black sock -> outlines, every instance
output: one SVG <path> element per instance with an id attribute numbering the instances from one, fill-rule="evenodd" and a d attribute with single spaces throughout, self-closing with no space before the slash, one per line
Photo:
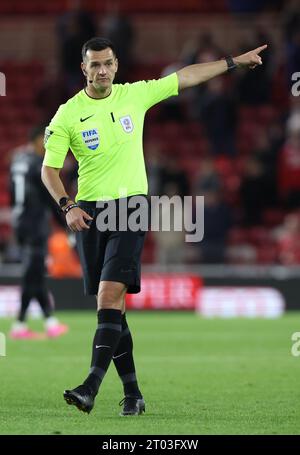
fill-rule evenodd
<path id="1" fill-rule="evenodd" d="M 97 394 L 100 385 L 105 375 L 111 361 L 113 355 L 118 345 L 121 333 L 121 311 L 113 309 L 102 309 L 98 311 L 98 327 L 95 334 L 93 342 L 91 367 L 89 377 L 83 382 L 90 387 L 95 395 Z"/>
<path id="2" fill-rule="evenodd" d="M 133 356 L 133 343 L 131 333 L 128 326 L 126 319 L 126 315 L 124 313 L 122 316 L 122 331 L 119 343 L 113 357 L 114 363 L 121 380 L 122 380 L 124 389 L 124 395 L 132 395 L 142 397 L 141 393 L 139 389 L 136 376 L 135 367 Z"/>

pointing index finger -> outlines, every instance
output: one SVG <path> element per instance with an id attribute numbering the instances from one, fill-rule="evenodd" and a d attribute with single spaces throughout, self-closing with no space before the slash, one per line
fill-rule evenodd
<path id="1" fill-rule="evenodd" d="M 257 53 L 261 53 L 260 52 L 268 47 L 268 45 L 266 44 L 264 45 L 259 47 L 255 49 L 256 54 Z"/>

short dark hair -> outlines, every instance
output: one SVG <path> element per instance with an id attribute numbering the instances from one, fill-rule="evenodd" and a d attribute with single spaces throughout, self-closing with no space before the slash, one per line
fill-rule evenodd
<path id="1" fill-rule="evenodd" d="M 28 138 L 30 142 L 34 141 L 35 140 L 40 136 L 44 136 L 46 125 L 47 127 L 47 124 L 42 123 L 37 125 L 32 126 L 28 132 Z"/>
<path id="2" fill-rule="evenodd" d="M 114 56 L 116 57 L 116 52 L 114 44 L 108 39 L 107 38 L 99 37 L 94 37 L 92 38 L 86 42 L 84 44 L 82 48 L 82 59 L 84 60 L 86 56 L 87 51 L 89 50 L 100 51 L 109 48 L 113 51 Z"/>

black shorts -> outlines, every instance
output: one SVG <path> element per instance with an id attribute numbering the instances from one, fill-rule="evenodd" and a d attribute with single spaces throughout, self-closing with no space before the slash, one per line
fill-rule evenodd
<path id="1" fill-rule="evenodd" d="M 86 201 L 78 201 L 78 205 L 90 215 L 94 220 L 89 222 L 90 228 L 76 233 L 77 248 L 82 268 L 84 281 L 84 290 L 86 295 L 97 295 L 100 281 L 112 281 L 124 283 L 127 287 L 127 293 L 136 293 L 140 292 L 141 267 L 141 256 L 145 238 L 146 230 L 139 230 L 135 232 L 131 230 L 122 231 L 118 230 L 118 221 L 117 224 L 117 230 L 112 230 L 102 231 L 97 228 L 97 216 L 105 209 L 96 207 L 96 202 Z M 132 210 L 128 208 L 128 216 Z M 131 197 L 122 199 L 128 201 Z M 116 200 L 117 205 L 120 200 Z"/>

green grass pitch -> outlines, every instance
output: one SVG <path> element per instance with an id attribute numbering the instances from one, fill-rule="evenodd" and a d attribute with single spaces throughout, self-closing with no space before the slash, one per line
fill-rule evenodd
<path id="1" fill-rule="evenodd" d="M 274 434 L 300 434 L 300 408 L 299 385 L 300 357 L 293 357 L 291 353 L 292 342 L 291 337 L 294 332 L 300 331 L 300 313 L 289 313 L 280 319 L 273 320 L 253 319 L 204 319 L 191 313 L 130 312 L 127 319 L 134 335 L 135 351 L 138 378 L 146 403 L 146 414 L 136 417 L 119 417 L 119 402 L 123 396 L 121 384 L 112 363 L 104 380 L 91 415 L 84 414 L 64 402 L 62 395 L 64 389 L 76 387 L 85 377 L 89 368 L 91 343 L 96 325 L 96 314 L 89 312 L 66 312 L 57 313 L 60 319 L 70 325 L 70 332 L 59 339 L 14 341 L 7 339 L 7 357 L 0 357 L 0 434 L 64 434 L 133 435 Z M 8 333 L 11 321 L 7 319 L 0 319 L 0 332 Z M 42 330 L 41 321 L 32 321 L 31 328 Z"/>

